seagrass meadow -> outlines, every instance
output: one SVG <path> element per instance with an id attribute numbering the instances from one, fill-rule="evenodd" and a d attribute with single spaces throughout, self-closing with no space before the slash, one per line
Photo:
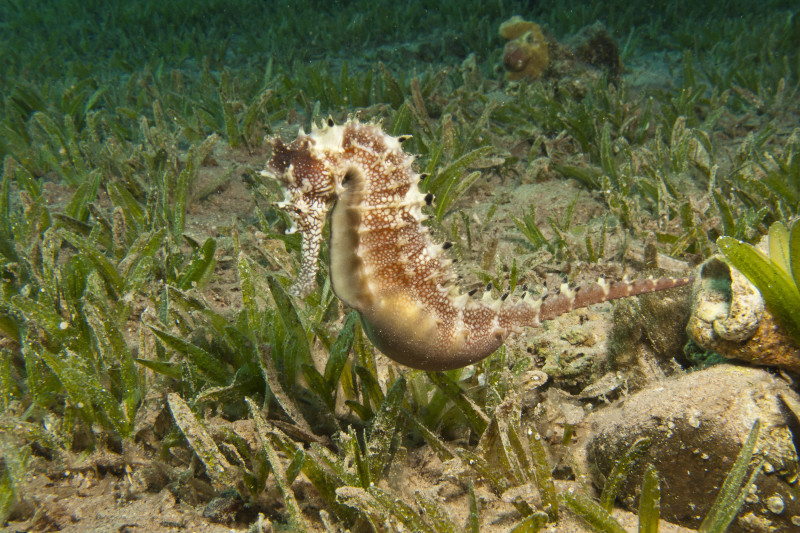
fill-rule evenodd
<path id="1" fill-rule="evenodd" d="M 794 1 L 605 2 L 480 0 L 442 1 L 47 0 L 0 0 L 0 530 L 11 532 L 335 531 L 368 532 L 796 531 L 800 526 L 800 398 L 796 379 L 800 359 L 800 15 Z M 305 132 L 352 120 L 377 124 L 415 158 L 427 231 L 453 261 L 459 288 L 493 302 L 541 296 L 598 280 L 696 277 L 695 285 L 575 310 L 510 338 L 490 356 L 465 368 L 438 372 L 407 369 L 379 353 L 358 313 L 339 300 L 331 280 L 329 223 L 324 227 L 318 268 L 302 297 L 292 291 L 302 267 L 302 243 L 280 182 L 264 172 L 277 147 Z M 535 49 L 537 69 L 522 68 Z"/>

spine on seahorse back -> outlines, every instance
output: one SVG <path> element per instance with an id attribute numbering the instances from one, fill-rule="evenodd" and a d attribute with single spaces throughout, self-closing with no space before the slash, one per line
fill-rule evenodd
<path id="1" fill-rule="evenodd" d="M 601 282 L 572 291 L 563 286 L 561 293 L 539 300 L 528 297 L 492 299 L 487 292 L 481 300 L 463 293 L 453 283 L 454 275 L 443 246 L 434 243 L 423 223 L 422 207 L 431 200 L 417 188 L 421 176 L 412 169 L 413 158 L 401 149 L 403 139 L 386 135 L 379 126 L 351 121 L 336 127 L 330 120 L 327 126 L 306 136 L 302 131 L 289 146 L 275 139 L 267 173 L 285 183 L 286 195 L 280 206 L 286 208 L 303 238 L 301 270 L 293 290 L 303 296 L 313 289 L 325 216 L 331 206 L 330 274 L 333 288 L 338 297 L 361 314 L 366 333 L 379 350 L 392 359 L 407 366 L 427 370 L 444 370 L 466 366 L 493 353 L 508 335 L 575 309 L 617 298 L 685 285 L 690 280 L 669 278 L 609 284 Z"/>

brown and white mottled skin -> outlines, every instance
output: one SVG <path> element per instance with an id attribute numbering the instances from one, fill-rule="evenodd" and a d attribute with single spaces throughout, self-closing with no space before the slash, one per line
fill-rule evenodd
<path id="1" fill-rule="evenodd" d="M 280 206 L 288 210 L 295 225 L 291 231 L 302 231 L 302 266 L 293 292 L 303 296 L 314 288 L 323 226 L 331 204 L 330 275 L 334 291 L 342 301 L 360 313 L 367 334 L 378 349 L 393 360 L 410 367 L 427 370 L 446 370 L 465 366 L 491 355 L 509 335 L 575 309 L 617 298 L 686 285 L 689 279 L 649 279 L 626 283 L 598 283 L 571 291 L 564 285 L 560 293 L 544 299 L 491 298 L 475 299 L 456 288 L 450 259 L 445 256 L 443 246 L 433 242 L 423 222 L 422 207 L 431 200 L 417 188 L 421 176 L 412 169 L 413 158 L 401 149 L 402 138 L 389 137 L 378 125 L 350 121 L 338 127 L 331 122 L 307 135 L 302 132 L 289 146 L 276 138 L 266 174 L 283 182 L 287 193 Z"/>

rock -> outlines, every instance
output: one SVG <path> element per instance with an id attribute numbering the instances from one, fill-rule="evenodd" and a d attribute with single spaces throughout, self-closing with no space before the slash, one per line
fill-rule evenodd
<path id="1" fill-rule="evenodd" d="M 544 533 L 595 533 L 599 530 L 592 527 L 581 517 L 569 510 L 562 509 L 559 514 L 558 522 L 545 525 L 540 531 Z M 611 510 L 611 517 L 622 526 L 623 530 L 629 533 L 635 533 L 639 531 L 639 518 L 637 514 L 616 507 Z M 657 533 L 696 533 L 694 529 L 690 529 L 659 519 Z M 583 492 L 579 482 L 556 480 L 556 488 L 559 494 L 570 491 Z"/>
<path id="2" fill-rule="evenodd" d="M 680 368 L 677 360 L 683 359 L 682 350 L 687 340 L 685 325 L 689 317 L 690 303 L 688 289 L 681 288 L 620 300 L 615 307 L 612 330 L 609 341 L 609 355 L 612 368 L 622 373 L 631 390 L 637 390 L 654 381 L 659 381 L 676 373 Z"/>
<path id="3" fill-rule="evenodd" d="M 624 70 L 620 55 L 620 48 L 617 42 L 600 21 L 583 28 L 559 42 L 554 39 L 550 39 L 548 77 L 558 79 L 560 83 L 569 83 L 571 87 L 566 88 L 575 98 L 587 90 L 588 86 L 605 76 L 606 80 L 610 82 L 616 82 Z"/>
<path id="4" fill-rule="evenodd" d="M 644 468 L 649 464 L 655 465 L 661 479 L 661 517 L 684 526 L 697 527 L 708 512 L 748 435 L 756 419 L 761 419 L 761 428 L 754 458 L 764 458 L 764 472 L 758 476 L 752 493 L 729 531 L 753 531 L 754 524 L 783 530 L 793 530 L 800 521 L 800 501 L 796 498 L 794 485 L 798 474 L 798 459 L 791 428 L 797 428 L 800 399 L 787 383 L 762 370 L 744 367 L 720 365 L 708 369 L 665 380 L 606 408 L 588 415 L 579 428 L 587 434 L 581 441 L 578 459 L 584 461 L 584 471 L 589 471 L 595 484 L 601 488 L 614 465 L 631 445 L 640 438 L 650 438 L 652 444 L 623 485 L 618 496 L 624 507 L 635 511 Z"/>
<path id="5" fill-rule="evenodd" d="M 499 31 L 500 36 L 508 41 L 503 50 L 503 67 L 508 81 L 530 81 L 545 77 L 556 79 L 575 86 L 566 90 L 576 97 L 586 89 L 580 86 L 597 79 L 604 73 L 608 81 L 616 82 L 624 69 L 620 56 L 619 44 L 600 22 L 585 27 L 561 43 L 551 34 L 534 22 L 527 21 L 518 16 L 514 16 L 501 24 Z"/>
<path id="6" fill-rule="evenodd" d="M 576 43 L 574 49 L 575 56 L 583 62 L 594 67 L 606 70 L 610 79 L 617 80 L 623 70 L 618 43 L 608 32 L 602 23 L 598 22 L 590 26 L 583 28 L 575 39 Z"/>

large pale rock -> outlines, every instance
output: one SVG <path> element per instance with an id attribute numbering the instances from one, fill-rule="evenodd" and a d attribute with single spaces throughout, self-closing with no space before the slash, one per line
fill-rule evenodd
<path id="1" fill-rule="evenodd" d="M 581 423 L 586 436 L 582 442 L 585 464 L 597 486 L 602 488 L 605 478 L 624 452 L 638 439 L 648 436 L 653 444 L 623 485 L 619 498 L 625 507 L 635 511 L 638 505 L 638 494 L 644 469 L 649 464 L 655 465 L 662 479 L 661 518 L 687 526 L 697 527 L 709 510 L 724 480 L 743 445 L 756 418 L 762 422 L 754 460 L 765 458 L 765 468 L 738 519 L 729 531 L 800 531 L 800 500 L 797 489 L 798 457 L 791 429 L 799 429 L 797 415 L 800 398 L 787 383 L 762 370 L 737 366 L 721 365 L 705 370 L 662 381 L 608 407 L 592 413 Z"/>

